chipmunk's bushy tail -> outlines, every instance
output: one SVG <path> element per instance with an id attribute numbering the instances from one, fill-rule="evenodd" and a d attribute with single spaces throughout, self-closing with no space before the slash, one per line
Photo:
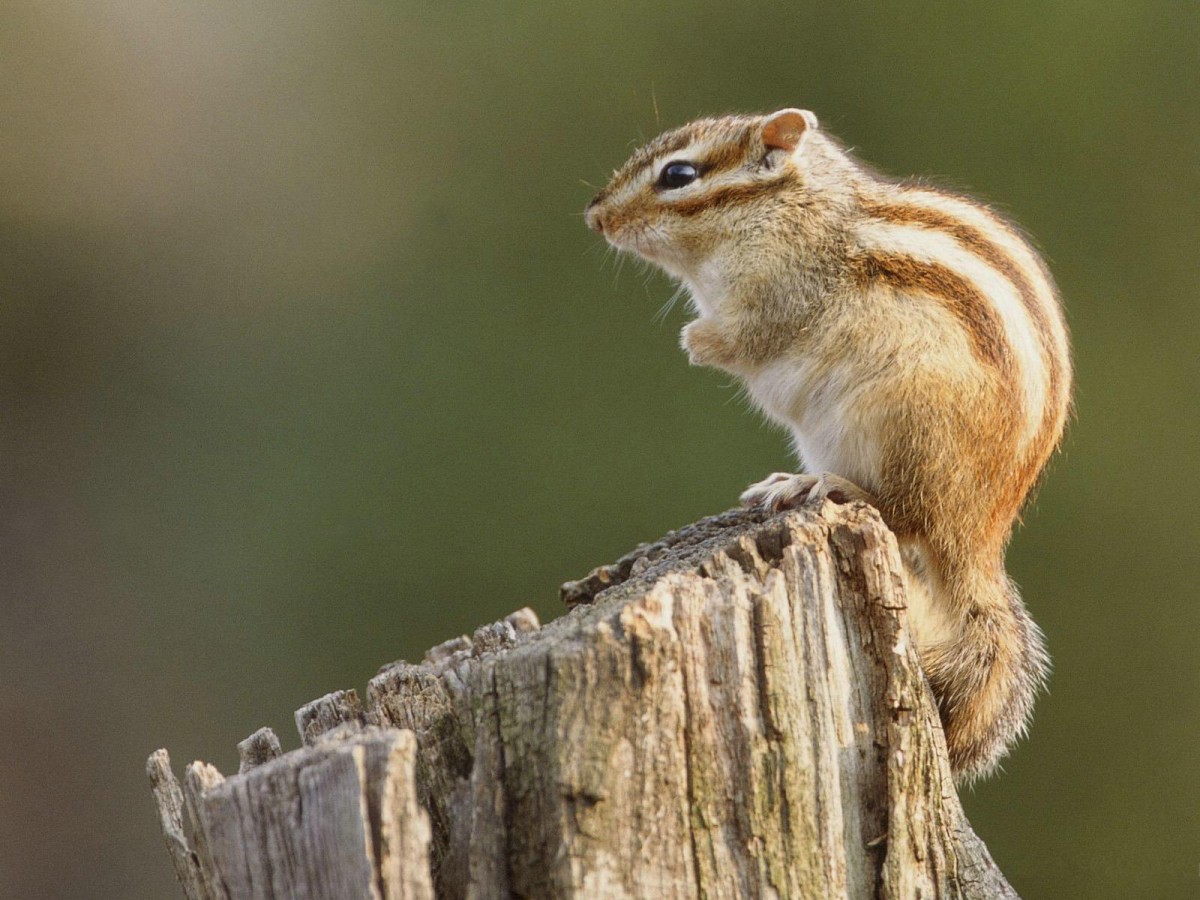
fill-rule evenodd
<path id="1" fill-rule="evenodd" d="M 948 584 L 949 602 L 962 611 L 963 627 L 957 640 L 941 642 L 922 651 L 922 663 L 938 701 L 952 769 L 960 783 L 989 774 L 1017 739 L 1025 734 L 1036 696 L 1050 671 L 1042 633 L 1027 612 L 1014 584 L 1000 569 L 996 577 L 969 576 Z"/>

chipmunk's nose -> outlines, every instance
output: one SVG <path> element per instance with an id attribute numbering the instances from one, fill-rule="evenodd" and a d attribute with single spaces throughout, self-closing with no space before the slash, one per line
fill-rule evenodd
<path id="1" fill-rule="evenodd" d="M 604 219 L 601 211 L 599 207 L 599 195 L 589 203 L 585 211 L 585 221 L 588 227 L 600 234 L 604 234 Z"/>

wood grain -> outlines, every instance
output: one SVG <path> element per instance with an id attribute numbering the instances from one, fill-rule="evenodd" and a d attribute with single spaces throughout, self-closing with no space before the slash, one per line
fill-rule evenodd
<path id="1" fill-rule="evenodd" d="M 904 627 L 905 607 L 897 543 L 870 507 L 826 505 L 775 517 L 742 510 L 700 521 L 562 588 L 570 612 L 541 628 L 528 609 L 438 646 L 419 664 L 395 662 L 370 681 L 363 703 L 353 691 L 330 694 L 296 712 L 304 747 L 273 759 L 271 740 L 259 735 L 252 765 L 228 780 L 201 763 L 189 767 L 181 793 L 163 750 L 151 757 L 150 770 L 168 849 L 188 898 L 767 898 L 1016 898 L 963 815 L 947 763 L 937 712 Z"/>

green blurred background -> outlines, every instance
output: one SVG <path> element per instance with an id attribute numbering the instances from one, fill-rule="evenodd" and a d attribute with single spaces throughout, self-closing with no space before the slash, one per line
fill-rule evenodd
<path id="1" fill-rule="evenodd" d="M 1166 2 L 850 3 L 474 3 L 7 0 L 0 9 L 0 838 L 0 897 L 149 898 L 177 896 L 141 767 L 147 753 L 167 745 L 178 767 L 197 757 L 235 771 L 235 741 L 267 723 L 295 747 L 291 710 L 334 687 L 362 687 L 376 667 L 530 604 L 546 619 L 559 614 L 556 585 L 678 525 L 729 506 L 746 483 L 789 464 L 784 438 L 747 411 L 727 377 L 689 368 L 676 343 L 683 311 L 655 319 L 672 286 L 631 263 L 618 272 L 578 213 L 635 142 L 663 128 L 713 112 L 805 106 L 885 172 L 933 176 L 996 201 L 1036 235 L 1062 285 L 1075 340 L 1079 383 L 1077 423 L 1010 555 L 1010 567 L 1048 636 L 1057 669 L 1030 736 L 998 776 L 965 796 L 971 818 L 1011 881 L 1027 898 L 1194 897 L 1200 884 L 1200 605 L 1197 600 L 1200 295 L 1200 5 Z"/>

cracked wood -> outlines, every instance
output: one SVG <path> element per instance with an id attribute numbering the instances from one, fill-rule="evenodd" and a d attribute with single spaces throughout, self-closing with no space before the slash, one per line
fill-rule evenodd
<path id="1" fill-rule="evenodd" d="M 904 628 L 904 598 L 896 542 L 870 507 L 825 505 L 777 516 L 741 510 L 699 521 L 562 587 L 569 613 L 541 628 L 528 609 L 433 648 L 421 664 L 393 663 L 372 679 L 362 702 L 355 691 L 336 691 L 300 709 L 295 716 L 305 747 L 281 756 L 275 736 L 260 732 L 242 744 L 243 772 L 226 779 L 204 764 L 190 765 L 181 794 L 162 750 L 149 765 L 168 847 L 187 897 L 705 898 L 1016 898 L 965 819 L 947 766 L 937 713 Z"/>

